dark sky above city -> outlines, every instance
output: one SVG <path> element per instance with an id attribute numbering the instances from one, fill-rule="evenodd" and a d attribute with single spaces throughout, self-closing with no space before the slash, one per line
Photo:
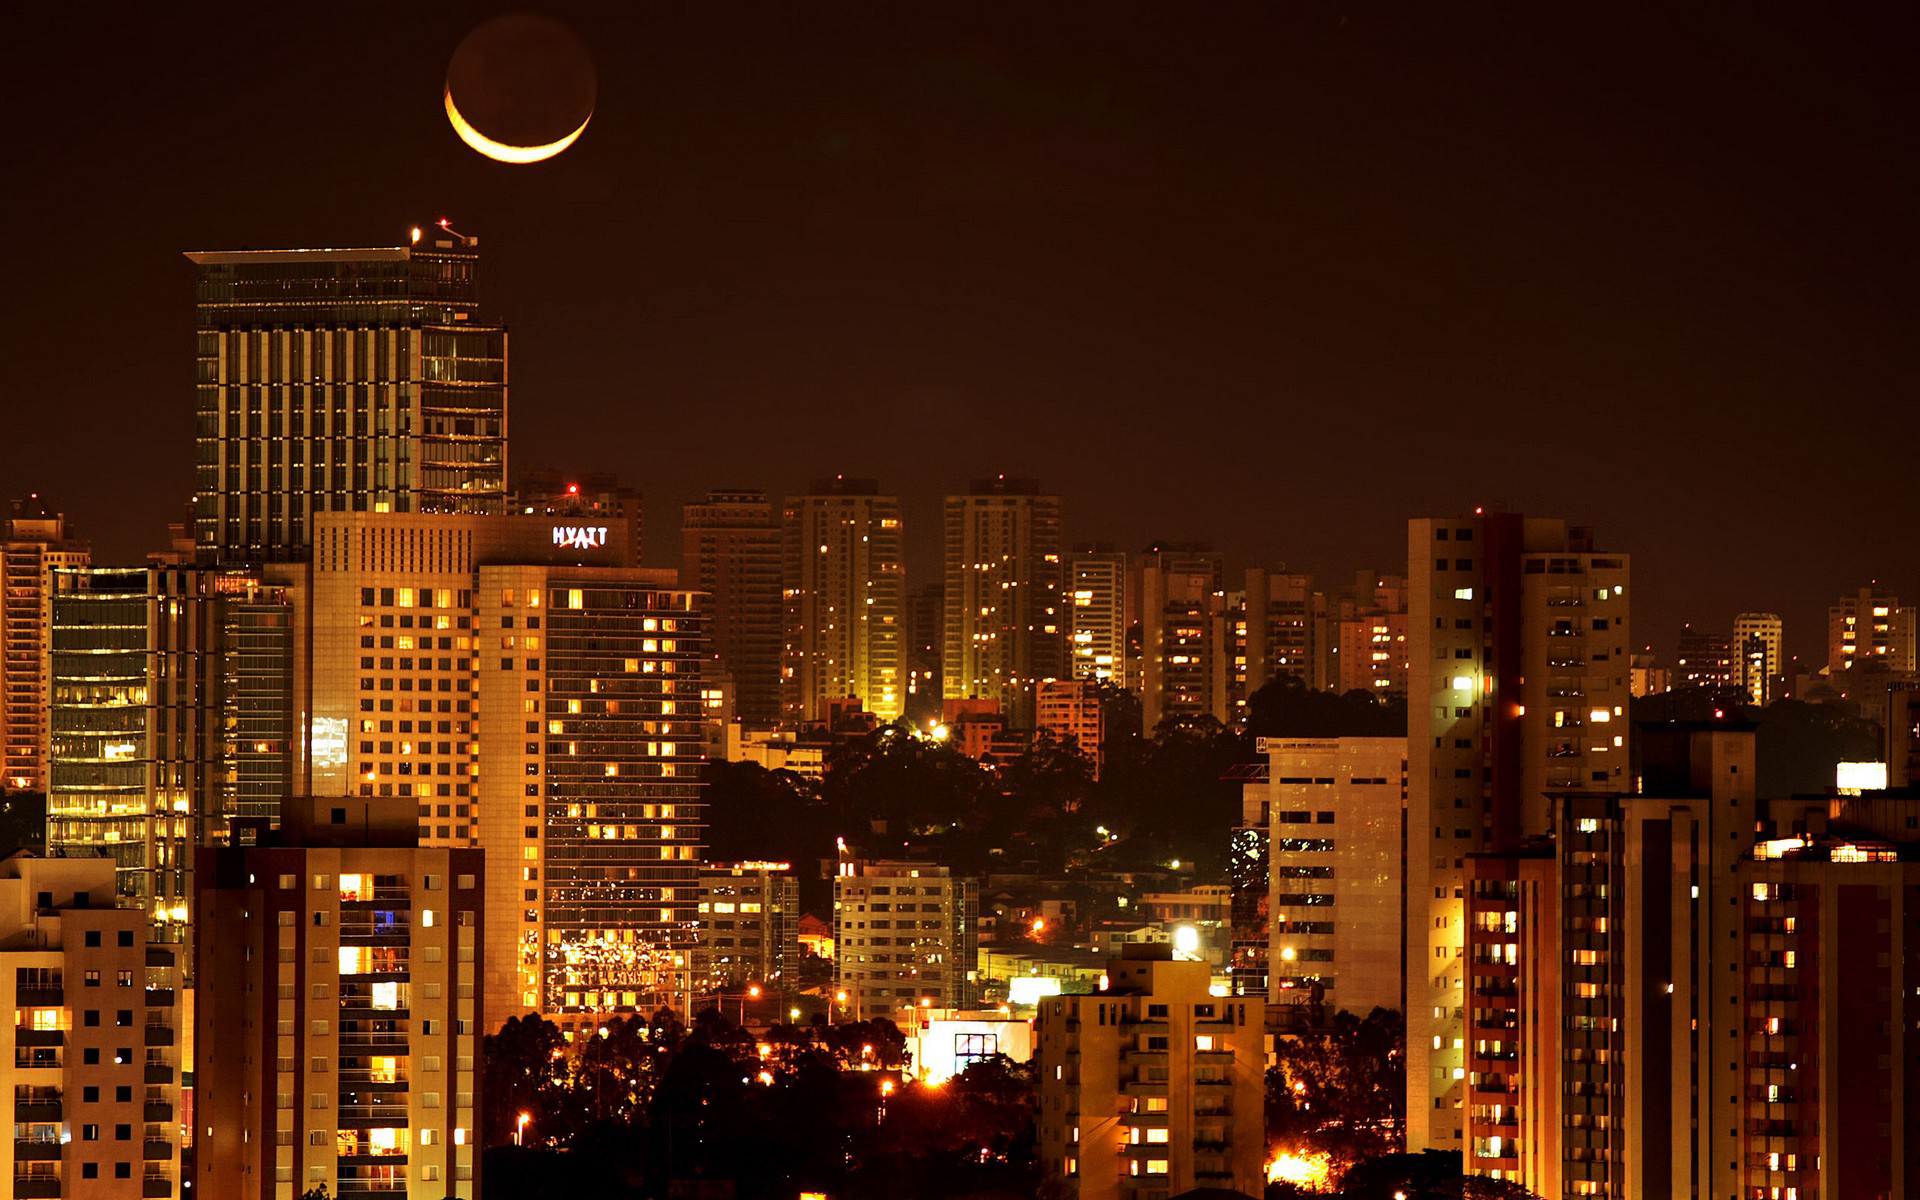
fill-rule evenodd
<path id="1" fill-rule="evenodd" d="M 1914 483 L 1916 74 L 1920 11 L 1910 4 L 1769 6 L 1683 14 L 1571 5 L 553 5 L 595 56 L 600 101 L 586 135 L 552 163 L 513 167 L 481 159 L 448 129 L 440 91 L 453 47 L 498 5 L 408 4 L 43 6 L 12 14 L 0 56 L 12 154 L 0 191 L 9 244 L 0 339 L 0 490 L 50 494 L 108 558 L 138 559 L 188 493 L 191 461 L 190 276 L 183 249 L 401 243 L 407 226 L 442 217 L 482 239 L 486 304 L 513 328 L 513 465 L 615 471 L 647 492 L 649 560 L 675 561 L 679 504 L 717 485 L 763 486 L 776 495 L 830 472 L 875 475 L 905 495 L 917 582 L 938 563 L 938 496 L 980 473 L 1032 474 L 1063 495 L 1072 540 L 1212 539 L 1239 561 L 1334 573 L 1404 564 L 1406 519 L 1494 504 L 1586 522 L 1635 559 L 1637 639 L 1667 646 L 1683 619 L 1724 626 L 1742 608 L 1784 613 L 1791 653 L 1823 655 L 1825 603 L 1871 578 L 1920 596 Z"/>

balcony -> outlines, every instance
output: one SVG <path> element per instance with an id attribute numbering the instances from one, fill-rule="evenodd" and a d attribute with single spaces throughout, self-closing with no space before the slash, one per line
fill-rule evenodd
<path id="1" fill-rule="evenodd" d="M 171 1026 L 159 1025 L 147 1025 L 145 1029 L 144 1045 L 148 1047 L 169 1047 L 175 1045 L 175 1031 Z"/>
<path id="2" fill-rule="evenodd" d="M 173 1185 L 171 1180 L 164 1176 L 144 1176 L 142 1183 L 142 1196 L 152 1198 L 169 1197 L 173 1195 Z"/>
<path id="3" fill-rule="evenodd" d="M 29 1123 L 38 1122 L 46 1123 L 61 1121 L 63 1112 L 62 1101 L 58 1098 L 38 1098 L 30 1100 L 16 1100 L 15 1111 L 15 1122 Z"/>
<path id="4" fill-rule="evenodd" d="M 15 1139 L 14 1157 L 16 1161 L 56 1161 L 61 1158 L 62 1148 L 60 1141 L 52 1139 Z"/>
<path id="5" fill-rule="evenodd" d="M 18 1200 L 42 1200 L 42 1198 L 57 1198 L 62 1196 L 61 1183 L 57 1176 L 24 1175 L 14 1176 L 12 1195 Z"/>
<path id="6" fill-rule="evenodd" d="M 150 1161 L 170 1161 L 174 1156 L 174 1147 L 170 1141 L 154 1139 L 148 1139 L 143 1144 L 143 1159 Z"/>
<path id="7" fill-rule="evenodd" d="M 147 1063 L 144 1069 L 144 1080 L 145 1084 L 165 1085 L 172 1084 L 175 1080 L 175 1070 L 172 1065 L 161 1063 Z"/>
<path id="8" fill-rule="evenodd" d="M 146 1004 L 150 1007 L 159 1007 L 172 1008 L 175 1003 L 175 989 L 168 987 L 150 987 L 145 988 Z"/>
<path id="9" fill-rule="evenodd" d="M 159 1100 L 147 1100 L 143 1105 L 144 1120 L 150 1122 L 167 1122 L 173 1119 L 174 1107 L 171 1103 Z"/>
<path id="10" fill-rule="evenodd" d="M 19 986 L 16 991 L 16 1005 L 20 1007 L 39 1007 L 46 1008 L 65 1007 L 64 988 L 60 984 Z"/>
<path id="11" fill-rule="evenodd" d="M 57 1029 L 44 1030 L 27 1028 L 16 1028 L 15 1043 L 17 1047 L 54 1047 L 63 1046 L 65 1041 L 65 1031 Z"/>

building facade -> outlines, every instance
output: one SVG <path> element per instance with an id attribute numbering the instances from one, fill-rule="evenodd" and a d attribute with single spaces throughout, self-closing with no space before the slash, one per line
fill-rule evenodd
<path id="1" fill-rule="evenodd" d="M 703 820 L 699 774 L 705 744 L 700 672 L 705 654 L 701 597 L 677 588 L 674 572 L 624 566 L 626 539 L 617 524 L 572 525 L 566 517 L 326 513 L 319 521 L 311 572 L 310 669 L 303 678 L 308 750 L 298 785 L 313 794 L 405 799 L 415 806 L 421 845 L 484 848 L 495 868 L 488 882 L 490 910 L 515 918 L 486 945 L 490 1029 L 521 1013 L 539 1011 L 565 1026 L 598 1023 L 603 1013 L 654 1008 L 675 994 L 676 958 L 691 948 Z"/>
<path id="2" fill-rule="evenodd" d="M 876 480 L 837 478 L 815 481 L 807 495 L 787 498 L 783 510 L 784 570 L 781 678 L 783 719 L 794 726 L 827 719 L 829 704 L 856 696 L 867 711 L 883 721 L 897 720 L 904 710 L 904 568 L 899 497 L 880 494 Z"/>
<path id="3" fill-rule="evenodd" d="M 1862 668 L 1899 674 L 1914 672 L 1918 666 L 1916 655 L 1920 640 L 1916 627 L 1916 609 L 1901 605 L 1897 596 L 1876 589 L 1864 588 L 1836 600 L 1828 609 L 1828 672 L 1835 678 L 1846 672 Z"/>
<path id="4" fill-rule="evenodd" d="M 1165 1200 L 1204 1187 L 1256 1196 L 1264 1189 L 1264 1030 L 1260 1000 L 1211 996 L 1209 966 L 1203 962 L 1173 961 L 1168 947 L 1140 945 L 1110 964 L 1104 992 L 1042 998 L 1034 1025 L 1035 1059 L 1039 1069 L 1038 1151 L 1042 1177 L 1061 1194 L 1083 1200 Z"/>
<path id="5" fill-rule="evenodd" d="M 1509 849 L 1548 828 L 1550 791 L 1623 791 L 1629 787 L 1629 566 L 1626 556 L 1597 550 L 1591 532 L 1560 521 L 1503 513 L 1478 513 L 1467 518 L 1414 520 L 1409 525 L 1409 681 L 1407 886 L 1408 1149 L 1462 1150 L 1467 1102 L 1466 859 L 1475 852 Z"/>
<path id="6" fill-rule="evenodd" d="M 179 1164 L 185 1139 L 180 1102 L 178 960 L 171 949 L 152 947 L 143 912 L 115 905 L 113 861 L 94 857 L 39 859 L 22 852 L 0 861 L 0 999 L 16 1018 L 0 1030 L 0 1083 L 13 1098 L 14 1136 L 0 1151 L 9 1160 L 0 1171 L 15 1198 L 72 1197 L 109 1200 L 182 1196 Z"/>
<path id="7" fill-rule="evenodd" d="M 954 876 L 947 868 L 914 862 L 842 860 L 834 881 L 835 990 L 848 996 L 840 1004 L 851 1019 L 898 1018 L 901 1011 L 927 1007 L 966 1009 L 978 1004 L 978 886 L 975 880 Z"/>
<path id="8" fill-rule="evenodd" d="M 478 849 L 419 848 L 412 806 L 395 798 L 326 797 L 291 801 L 278 833 L 259 828 L 256 843 L 211 849 L 198 879 L 203 928 L 196 950 L 196 1196 L 294 1200 L 322 1184 L 335 1196 L 372 1193 L 429 1200 L 478 1197 L 481 1018 L 485 1005 L 481 952 L 486 942 L 483 855 Z"/>
<path id="9" fill-rule="evenodd" d="M 191 928 L 196 847 L 224 839 L 234 819 L 275 819 L 291 785 L 297 741 L 290 696 L 295 616 L 287 591 L 244 569 L 153 568 L 62 568 L 50 576 L 47 844 L 52 853 L 104 853 L 116 863 L 116 895 L 147 915 L 156 942 L 184 942 Z"/>
<path id="10" fill-rule="evenodd" d="M 709 638 L 713 655 L 732 684 L 734 712 L 740 720 L 756 728 L 771 728 L 781 717 L 782 585 L 781 520 L 763 491 L 734 489 L 710 492 L 704 501 L 683 506 L 681 586 L 710 595 Z"/>
<path id="11" fill-rule="evenodd" d="M 1738 663 L 1740 689 L 1747 703 L 1764 707 L 1777 697 L 1784 669 L 1783 650 L 1783 626 L 1780 616 L 1768 613 L 1741 613 L 1734 620 L 1733 643 Z"/>
<path id="12" fill-rule="evenodd" d="M 1132 622 L 1128 556 L 1107 546 L 1081 546 L 1070 555 L 1067 564 L 1069 607 L 1068 622 L 1072 677 L 1132 687 L 1127 639 Z"/>
<path id="13" fill-rule="evenodd" d="M 1376 1007 L 1403 1010 L 1406 905 L 1403 898 L 1408 749 L 1404 738 L 1261 739 L 1269 758 L 1267 787 L 1270 898 L 1267 961 L 1271 1004 L 1327 1011 L 1347 1010 L 1363 1018 Z M 1316 1021 L 1319 1011 L 1302 1013 Z"/>
<path id="14" fill-rule="evenodd" d="M 798 879 L 787 862 L 706 863 L 698 871 L 698 936 L 694 964 L 697 988 L 730 989 L 758 982 L 780 990 L 797 988 L 796 973 L 799 957 L 798 922 L 800 917 Z"/>
<path id="15" fill-rule="evenodd" d="M 311 543 L 314 518 L 323 512 L 494 513 L 504 512 L 507 426 L 507 333 L 484 319 L 478 296 L 479 239 L 458 234 L 443 224 L 412 229 L 407 245 L 374 248 L 205 251 L 186 255 L 196 268 L 196 403 L 195 542 L 203 565 L 303 560 Z"/>
<path id="16" fill-rule="evenodd" d="M 10 503 L 8 515 L 0 526 L 0 789 L 46 791 L 44 748 L 49 691 L 45 659 L 49 578 L 52 571 L 86 566 L 90 558 L 87 544 L 68 537 L 63 516 L 37 494 Z"/>
<path id="17" fill-rule="evenodd" d="M 945 556 L 943 694 L 946 699 L 996 699 L 1013 727 L 1032 728 L 1036 686 L 1044 680 L 1068 678 L 1068 623 L 1059 496 L 1043 494 L 1036 480 L 1001 477 L 972 481 L 966 494 L 946 496 L 944 524 Z"/>
<path id="18" fill-rule="evenodd" d="M 1094 779 L 1098 778 L 1104 763 L 1104 714 L 1098 683 L 1088 679 L 1045 681 L 1038 686 L 1036 701 L 1036 729 L 1047 732 L 1062 742 L 1071 739 L 1074 746 L 1092 760 Z"/>

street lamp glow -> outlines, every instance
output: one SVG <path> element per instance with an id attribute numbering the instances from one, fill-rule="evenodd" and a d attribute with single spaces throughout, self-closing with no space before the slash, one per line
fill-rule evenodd
<path id="1" fill-rule="evenodd" d="M 1200 942 L 1198 930 L 1190 925 L 1181 925 L 1174 930 L 1173 944 L 1177 953 L 1190 959 L 1197 958 Z"/>

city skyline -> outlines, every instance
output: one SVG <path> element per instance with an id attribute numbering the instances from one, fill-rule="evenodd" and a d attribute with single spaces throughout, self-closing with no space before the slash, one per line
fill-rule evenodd
<path id="1" fill-rule="evenodd" d="M 1873 580 L 1899 595 L 1920 592 L 1910 566 L 1886 560 L 1884 532 L 1914 515 L 1889 458 L 1898 439 L 1835 437 L 1845 454 L 1797 462 L 1791 452 L 1824 436 L 1824 406 L 1843 396 L 1864 429 L 1897 427 L 1895 382 L 1912 364 L 1890 324 L 1913 245 L 1879 197 L 1905 193 L 1906 161 L 1874 154 L 1898 118 L 1872 99 L 1904 33 L 1892 15 L 1858 25 L 1665 27 L 1661 39 L 1536 16 L 1492 32 L 1414 19 L 1224 17 L 1204 30 L 1123 19 L 1090 29 L 1027 13 L 1018 27 L 964 31 L 906 14 L 897 26 L 712 28 L 702 16 L 574 13 L 609 90 L 593 128 L 565 157 L 520 174 L 470 155 L 427 101 L 459 25 L 409 10 L 370 48 L 349 16 L 294 33 L 262 19 L 78 31 L 43 13 L 26 32 L 24 86 L 73 117 L 26 134 L 38 170 L 4 201 L 35 287 L 9 295 L 10 328 L 36 330 L 3 357 L 0 391 L 37 397 L 0 453 L 0 480 L 55 498 L 102 562 L 138 562 L 192 486 L 189 466 L 149 450 L 189 435 L 191 370 L 178 251 L 208 245 L 386 244 L 425 208 L 487 238 L 489 307 L 513 327 L 521 402 L 516 467 L 615 472 L 647 493 L 649 564 L 674 562 L 679 504 L 729 485 L 794 495 L 816 474 L 873 475 L 902 494 L 910 578 L 934 578 L 940 497 L 978 474 L 1034 475 L 1061 496 L 1067 540 L 1210 539 L 1235 562 L 1331 575 L 1391 562 L 1404 519 L 1500 502 L 1601 526 L 1642 564 L 1641 638 L 1668 650 L 1681 622 L 1720 626 L 1742 611 L 1778 611 L 1803 663 L 1830 597 Z M 347 202 L 275 158 L 244 189 L 205 190 L 221 162 L 253 160 L 262 128 L 378 165 L 388 182 Z M 84 42 L 103 68 L 154 93 L 145 121 L 222 113 L 185 147 L 128 139 L 129 118 L 78 87 L 65 47 Z M 1775 95 L 1735 108 L 1718 85 L 1773 68 L 1794 45 L 1812 45 Z M 1689 449 L 1701 440 L 1773 465 L 1783 487 L 1734 482 Z M 348 46 L 370 69 L 338 107 L 301 105 Z M 150 182 L 135 218 L 103 208 L 130 178 Z M 80 454 L 68 413 L 110 396 Z M 653 438 L 708 449 L 638 469 Z M 1593 147 L 1634 169 L 1587 187 Z M 1658 131 L 1704 123 L 1728 136 L 1698 146 Z M 1612 429 L 1563 446 L 1554 424 L 1586 429 L 1592 412 Z M 83 464 L 112 474 L 114 489 L 67 485 Z M 116 326 L 118 353 L 84 351 L 101 322 Z M 1322 130 L 1334 109 L 1349 123 L 1343 140 Z M 1758 547 L 1791 546 L 1792 572 Z"/>

